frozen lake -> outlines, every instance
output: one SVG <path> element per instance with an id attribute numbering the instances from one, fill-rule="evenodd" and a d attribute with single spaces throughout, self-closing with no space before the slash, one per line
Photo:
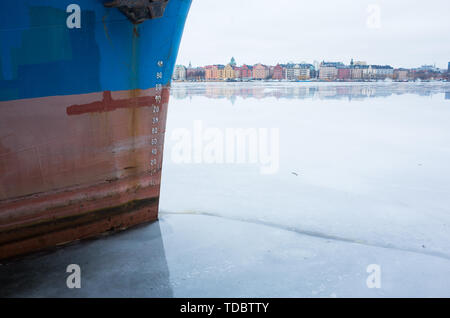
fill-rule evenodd
<path id="1" fill-rule="evenodd" d="M 83 242 L 48 253 L 33 255 L 18 262 L 0 266 L 0 296 L 53 297 L 429 297 L 450 297 L 450 84 L 439 83 L 174 83 L 169 108 L 165 145 L 159 221 L 139 226 L 117 234 Z M 81 289 L 67 289 L 67 264 L 78 264 L 81 269 Z M 230 143 L 236 135 L 241 137 L 240 142 Z"/>
<path id="2" fill-rule="evenodd" d="M 450 83 L 385 83 L 174 83 L 169 109 L 160 207 L 161 211 L 160 224 L 174 296 L 389 296 L 450 296 L 450 118 Z M 195 131 L 201 123 L 203 132 L 202 138 L 208 138 L 204 130 L 225 132 L 230 128 L 276 128 L 279 132 L 279 168 L 274 173 L 262 174 L 259 162 L 206 163 L 206 159 L 195 162 L 195 147 L 206 147 L 207 141 L 200 145 L 195 139 Z M 192 162 L 180 163 L 174 147 L 179 147 L 179 131 L 191 131 Z M 367 288 L 366 278 L 375 272 L 366 272 L 370 264 L 377 264 L 382 288 Z"/>

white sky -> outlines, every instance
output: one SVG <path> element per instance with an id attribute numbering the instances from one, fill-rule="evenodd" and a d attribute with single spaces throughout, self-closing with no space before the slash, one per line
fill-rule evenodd
<path id="1" fill-rule="evenodd" d="M 444 69 L 450 60 L 450 0 L 193 0 L 181 44 L 177 63 L 186 65 L 191 61 L 194 66 L 220 63 L 225 65 L 233 55 L 238 64 L 254 64 L 260 62 L 268 64 L 321 60 L 340 61 L 348 64 L 351 59 L 366 61 L 371 64 L 390 64 L 395 67 L 415 67 L 425 64 L 433 64 Z M 379 28 L 367 26 L 377 26 L 375 9 L 369 9 L 371 5 L 377 5 L 380 10 Z"/>

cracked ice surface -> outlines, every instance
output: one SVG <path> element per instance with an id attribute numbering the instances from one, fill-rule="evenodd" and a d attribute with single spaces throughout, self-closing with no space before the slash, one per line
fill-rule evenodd
<path id="1" fill-rule="evenodd" d="M 168 117 L 161 197 L 161 229 L 175 296 L 430 296 L 450 296 L 450 165 L 450 84 L 446 83 L 211 83 L 175 83 L 173 87 Z M 173 137 L 174 131 L 183 127 L 193 132 L 194 123 L 200 120 L 204 128 L 280 128 L 280 168 L 275 174 L 263 175 L 256 164 L 176 164 L 171 153 L 177 142 Z M 369 264 L 381 265 L 382 289 L 369 289 L 366 285 L 366 269 Z"/>

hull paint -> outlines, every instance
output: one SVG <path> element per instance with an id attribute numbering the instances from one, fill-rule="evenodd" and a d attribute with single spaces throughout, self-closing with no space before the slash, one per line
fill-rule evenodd
<path id="1" fill-rule="evenodd" d="M 65 4 L 63 0 L 55 10 L 54 1 L 42 1 L 38 12 L 46 14 L 34 16 L 28 23 L 42 23 L 41 27 L 27 24 L 24 18 L 13 23 L 26 29 L 5 28 L 5 19 L 0 25 L 2 40 L 11 33 L 21 32 L 21 48 L 28 46 L 30 34 L 42 32 L 48 36 L 58 29 L 67 36 L 53 35 L 55 43 L 46 43 L 36 58 L 16 52 L 10 56 L 2 51 L 0 86 L 0 259 L 9 258 L 26 253 L 146 222 L 157 218 L 165 128 L 171 76 L 190 1 L 170 0 L 164 17 L 133 26 L 117 9 L 105 9 L 100 1 L 79 1 L 81 8 L 85 8 L 86 24 L 79 30 L 66 30 L 60 12 Z M 69 42 L 65 59 L 53 52 L 54 48 L 65 37 Z M 47 12 L 50 8 L 57 11 L 56 17 Z M 46 25 L 50 16 L 56 25 Z M 22 4 L 31 6 L 30 1 L 17 1 Z M 77 73 L 77 67 L 82 67 L 83 75 Z M 79 53 L 76 48 L 76 44 L 83 48 Z M 28 79 L 34 79 L 34 86 L 29 83 Z M 75 36 L 71 31 L 83 33 Z M 14 45 L 7 41 L 11 49 Z"/>

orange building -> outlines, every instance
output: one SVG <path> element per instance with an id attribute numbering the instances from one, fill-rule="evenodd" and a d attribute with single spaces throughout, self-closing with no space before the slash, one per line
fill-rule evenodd
<path id="1" fill-rule="evenodd" d="M 253 78 L 256 79 L 266 79 L 269 75 L 269 68 L 265 65 L 259 63 L 259 64 L 254 65 L 253 70 Z"/>
<path id="2" fill-rule="evenodd" d="M 218 78 L 218 66 L 216 65 L 210 65 L 205 67 L 205 80 L 217 80 Z"/>

